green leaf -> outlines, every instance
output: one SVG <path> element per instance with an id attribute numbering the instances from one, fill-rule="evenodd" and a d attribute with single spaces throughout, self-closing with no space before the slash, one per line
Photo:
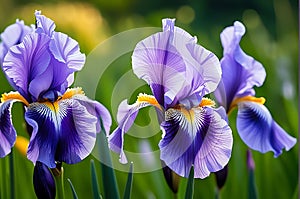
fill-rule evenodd
<path id="1" fill-rule="evenodd" d="M 123 199 L 130 199 L 132 189 L 133 173 L 133 163 L 131 163 L 130 166 L 127 180 L 124 194 Z"/>
<path id="2" fill-rule="evenodd" d="M 255 181 L 254 174 L 254 170 L 250 169 L 249 172 L 249 190 L 248 195 L 249 193 L 248 198 L 251 199 L 257 199 L 257 193 Z"/>
<path id="3" fill-rule="evenodd" d="M 186 187 L 185 199 L 191 199 L 193 198 L 194 190 L 194 167 L 191 167 L 190 173 L 188 178 L 187 189 Z"/>
<path id="4" fill-rule="evenodd" d="M 115 199 L 119 199 L 120 197 L 117 184 L 114 170 L 112 164 L 112 162 L 109 149 L 108 147 L 108 143 L 105 131 L 103 127 L 104 126 L 101 126 L 102 130 L 101 132 L 97 134 L 97 139 L 96 146 L 99 153 L 100 159 L 100 163 L 102 174 L 103 191 L 106 199 L 112 198 Z"/>
<path id="5" fill-rule="evenodd" d="M 91 160 L 91 172 L 92 184 L 93 198 L 96 199 L 100 199 L 101 197 L 99 189 L 99 184 L 97 179 L 97 175 L 95 167 L 94 160 Z"/>
<path id="6" fill-rule="evenodd" d="M 78 197 L 74 187 L 70 179 L 69 178 L 67 179 L 70 185 L 71 191 L 72 191 L 73 199 L 78 199 Z"/>

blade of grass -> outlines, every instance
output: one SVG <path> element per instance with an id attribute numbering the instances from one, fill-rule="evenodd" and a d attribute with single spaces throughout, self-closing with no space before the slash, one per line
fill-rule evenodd
<path id="1" fill-rule="evenodd" d="M 72 193 L 73 199 L 78 199 L 78 197 L 74 187 L 70 179 L 68 178 L 67 180 L 69 183 Z"/>
<path id="2" fill-rule="evenodd" d="M 91 172 L 92 184 L 93 198 L 96 199 L 100 199 L 101 197 L 99 189 L 99 184 L 97 179 L 97 175 L 95 167 L 94 160 L 91 160 Z"/>
<path id="3" fill-rule="evenodd" d="M 127 180 L 125 189 L 123 199 L 130 199 L 132 189 L 133 173 L 133 163 L 131 162 L 130 166 Z"/>
<path id="4" fill-rule="evenodd" d="M 185 199 L 191 199 L 193 198 L 194 190 L 194 167 L 191 167 L 190 173 L 189 174 L 187 186 L 185 195 Z"/>

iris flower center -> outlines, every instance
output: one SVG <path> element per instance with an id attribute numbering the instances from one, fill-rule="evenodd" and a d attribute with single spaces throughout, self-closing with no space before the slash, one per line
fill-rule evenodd
<path id="1" fill-rule="evenodd" d="M 54 102 L 52 102 L 48 100 L 47 99 L 42 102 L 38 102 L 44 104 L 48 107 L 53 111 L 57 111 L 58 110 L 58 106 L 57 102 L 61 100 L 68 99 L 72 98 L 74 95 L 79 94 L 84 95 L 83 89 L 79 87 L 77 88 L 67 89 L 67 91 Z M 29 102 L 19 93 L 14 91 L 11 92 L 2 94 L 1 99 L 0 97 L 1 103 L 5 102 L 9 100 L 15 100 L 21 102 L 28 107 L 29 106 L 30 106 Z"/>

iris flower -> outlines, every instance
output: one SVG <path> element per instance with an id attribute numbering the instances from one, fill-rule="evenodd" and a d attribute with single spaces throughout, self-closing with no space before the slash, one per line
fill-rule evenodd
<path id="1" fill-rule="evenodd" d="M 187 177 L 192 166 L 194 166 L 194 178 L 205 178 L 212 172 L 220 170 L 228 163 L 231 153 L 233 141 L 232 136 L 232 132 L 226 121 L 226 114 L 223 108 L 214 109 L 215 102 L 205 97 L 216 89 L 221 77 L 221 70 L 219 60 L 214 54 L 197 44 L 197 39 L 179 27 L 174 26 L 174 19 L 163 19 L 163 32 L 156 33 L 141 41 L 136 45 L 132 57 L 132 62 L 133 72 L 140 78 L 146 81 L 152 91 L 153 95 L 139 94 L 136 103 L 129 105 L 125 99 L 119 106 L 117 116 L 118 126 L 110 136 L 109 141 L 110 149 L 120 154 L 120 163 L 127 163 L 127 159 L 123 149 L 124 145 L 124 135 L 129 129 L 133 123 L 138 113 L 139 109 L 149 106 L 153 106 L 157 111 L 158 118 L 163 134 L 159 146 L 161 152 L 160 159 L 172 170 L 176 173 L 181 176 Z"/>
<path id="2" fill-rule="evenodd" d="M 225 108 L 227 113 L 230 113 L 236 106 L 238 110 L 236 123 L 238 132 L 241 138 L 250 148 L 263 153 L 270 151 L 274 152 L 275 157 L 279 156 L 282 152 L 283 147 L 287 150 L 291 149 L 296 144 L 296 139 L 292 137 L 283 130 L 273 119 L 268 109 L 264 106 L 265 98 L 261 97 L 255 97 L 255 93 L 254 86 L 260 87 L 265 80 L 266 74 L 264 67 L 257 61 L 242 50 L 239 44 L 242 37 L 245 33 L 245 28 L 241 22 L 235 22 L 233 26 L 225 28 L 221 35 L 221 41 L 224 49 L 223 58 L 221 59 L 222 75 L 222 79 L 218 87 L 215 92 L 215 96 L 218 103 Z"/>
<path id="3" fill-rule="evenodd" d="M 20 40 L 20 44 L 11 46 L 5 56 L 2 64 L 2 68 L 11 85 L 16 91 L 2 94 L 0 108 L 0 157 L 4 157 L 9 153 L 16 140 L 16 131 L 12 122 L 11 107 L 14 102 L 22 102 L 25 108 L 25 120 L 32 129 L 29 146 L 28 145 L 27 156 L 33 163 L 40 162 L 51 168 L 56 168 L 56 162 L 65 162 L 69 164 L 77 163 L 90 154 L 96 139 L 96 133 L 100 131 L 101 124 L 108 133 L 111 123 L 111 118 L 106 108 L 98 102 L 92 100 L 86 97 L 81 88 L 67 88 L 73 83 L 74 77 L 74 72 L 81 70 L 85 62 L 85 55 L 81 53 L 77 42 L 64 33 L 56 32 L 54 22 L 50 19 L 42 15 L 40 11 L 36 11 L 35 15 L 36 19 L 36 28 L 27 34 L 20 37 L 13 33 L 8 35 L 6 30 L 2 35 L 2 43 L 6 45 L 10 41 L 15 41 Z"/>

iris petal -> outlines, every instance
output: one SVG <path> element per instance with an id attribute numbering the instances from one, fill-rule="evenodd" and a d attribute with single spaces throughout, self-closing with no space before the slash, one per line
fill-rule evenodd
<path id="1" fill-rule="evenodd" d="M 103 125 L 103 127 L 108 137 L 110 130 L 110 129 L 112 122 L 112 120 L 109 112 L 103 105 L 96 101 L 90 99 L 85 96 L 80 94 L 77 94 L 72 97 L 72 98 L 76 100 L 87 109 L 87 110 L 90 114 L 95 116 L 98 118 L 96 126 L 96 132 L 100 132 L 101 128 L 101 125 Z M 68 89 L 71 90 L 73 89 Z"/>
<path id="2" fill-rule="evenodd" d="M 109 137 L 108 139 L 109 143 L 109 148 L 113 151 L 119 154 L 120 154 L 120 162 L 124 164 L 128 163 L 127 162 L 127 159 L 125 154 L 123 150 L 124 144 L 124 135 L 129 129 L 132 125 L 140 109 L 149 106 L 159 106 L 157 101 L 156 100 L 153 96 L 146 95 L 144 94 L 140 94 L 138 98 L 137 102 L 131 105 L 128 105 L 127 100 L 122 101 L 119 106 L 118 109 L 117 118 L 118 122 L 118 126 L 112 133 Z"/>
<path id="3" fill-rule="evenodd" d="M 10 47 L 14 45 L 18 44 L 23 41 L 24 36 L 33 31 L 33 28 L 26 26 L 22 20 L 16 20 L 16 23 L 13 24 L 9 26 L 2 32 L 0 37 L 1 39 L 1 44 L 2 42 L 4 49 L 5 47 L 5 53 L 2 55 L 5 55 Z M 4 56 L 0 56 L 0 60 L 3 60 Z"/>
<path id="4" fill-rule="evenodd" d="M 15 144 L 16 138 L 16 132 L 13 125 L 11 117 L 11 108 L 13 101 L 14 100 L 9 100 L 0 104 L 0 156 L 1 158 L 5 156 L 11 152 L 11 149 L 14 144 Z"/>
<path id="5" fill-rule="evenodd" d="M 28 108 L 25 114 L 25 118 L 27 122 L 33 129 L 32 135 L 31 135 L 29 144 L 27 154 L 28 159 L 34 163 L 37 161 L 39 161 L 51 168 L 55 168 L 56 166 L 54 156 L 59 137 L 58 133 L 59 135 L 56 119 L 55 113 L 45 104 L 33 103 Z"/>
<path id="6" fill-rule="evenodd" d="M 72 99 L 67 99 L 52 103 L 49 102 L 45 103 L 32 103 L 28 108 L 25 114 L 25 118 L 28 124 L 33 127 L 33 131 L 27 153 L 28 158 L 33 162 L 39 161 L 42 162 L 51 168 L 55 167 L 55 161 L 62 161 L 70 164 L 77 163 L 89 155 L 95 143 L 96 135 L 96 129 L 97 117 L 89 113 L 85 107 L 76 100 Z"/>
<path id="7" fill-rule="evenodd" d="M 279 156 L 282 152 L 283 147 L 288 150 L 294 146 L 296 142 L 296 139 L 292 137 L 283 130 L 273 119 L 270 113 L 267 108 L 263 105 L 257 103 L 251 102 L 242 102 L 238 104 L 237 127 L 238 132 L 241 138 L 249 147 L 262 153 L 270 151 L 274 152 L 275 157 Z"/>
<path id="8" fill-rule="evenodd" d="M 54 31 L 55 27 L 56 27 L 54 22 L 50 19 L 46 17 L 43 15 L 41 15 L 41 11 L 37 11 L 35 12 L 36 22 L 37 29 L 36 32 L 39 33 L 43 33 L 51 37 L 51 36 Z"/>
<path id="9" fill-rule="evenodd" d="M 16 90 L 28 100 L 29 93 L 28 92 L 28 86 L 32 80 L 45 72 L 48 66 L 50 61 L 50 57 L 49 53 L 47 49 L 50 38 L 43 34 L 39 34 L 33 33 L 25 36 L 22 43 L 18 45 L 11 47 L 10 50 L 5 57 L 3 65 L 3 69 L 7 76 L 12 79 L 16 86 Z M 51 78 L 45 78 L 37 83 L 39 84 L 32 83 L 29 89 L 33 92 L 32 94 L 37 100 L 40 93 L 51 84 Z M 34 87 L 36 89 L 30 89 Z"/>
<path id="10" fill-rule="evenodd" d="M 164 32 L 157 33 L 143 40 L 137 44 L 134 50 L 132 57 L 132 65 L 134 73 L 140 78 L 144 79 L 151 87 L 154 95 L 157 100 L 161 105 L 165 105 L 165 101 L 167 101 L 167 104 L 173 101 L 176 95 L 181 88 L 184 82 L 185 78 L 185 64 L 183 59 L 178 50 L 174 44 L 174 42 L 180 39 L 184 40 L 184 35 L 175 35 L 177 34 L 171 31 L 174 30 L 174 24 L 171 23 L 169 29 L 165 28 Z"/>
<path id="11" fill-rule="evenodd" d="M 61 126 L 61 130 L 56 152 L 55 159 L 61 162 L 65 162 L 69 164 L 73 164 L 79 162 L 90 154 L 95 144 L 96 138 L 96 126 L 98 119 L 97 117 L 89 113 L 86 107 L 82 105 L 75 99 L 71 99 L 69 100 L 62 100 L 59 104 L 61 110 L 60 113 L 62 117 Z"/>
<path id="12" fill-rule="evenodd" d="M 189 109 L 198 105 L 200 102 L 203 96 L 212 92 L 215 90 L 221 78 L 221 69 L 219 61 L 217 57 L 212 53 L 196 43 L 196 41 L 191 41 L 185 45 L 188 51 L 189 52 L 185 55 L 185 59 L 187 66 L 186 71 L 186 75 L 185 84 L 178 94 L 176 96 L 177 99 L 179 99 L 179 103 L 184 105 L 185 107 Z"/>
<path id="13" fill-rule="evenodd" d="M 81 70 L 85 62 L 85 55 L 81 53 L 80 52 L 79 46 L 78 42 L 71 38 L 67 35 L 63 33 L 58 32 L 54 32 L 53 35 L 52 39 L 50 42 L 49 47 L 51 51 L 54 56 L 58 61 L 66 64 L 68 68 L 73 69 L 71 70 L 76 71 Z"/>
<path id="14" fill-rule="evenodd" d="M 192 108 L 190 111 L 183 108 L 171 109 L 167 110 L 166 115 L 166 120 L 161 126 L 164 133 L 164 136 L 159 145 L 161 152 L 161 159 L 174 171 L 181 176 L 188 177 L 191 166 L 194 165 L 195 169 L 194 178 L 204 178 L 208 176 L 210 172 L 218 171 L 226 165 L 230 158 L 232 145 L 232 136 L 231 131 L 227 123 L 223 120 L 219 114 L 212 109 L 206 107 L 202 108 Z"/>
<path id="15" fill-rule="evenodd" d="M 223 114 L 221 115 L 214 111 L 210 113 L 211 115 L 211 121 L 201 147 L 197 155 L 195 160 L 194 167 L 195 177 L 200 178 L 204 178 L 208 176 L 211 172 L 215 172 L 220 170 L 224 168 L 228 164 L 231 154 L 233 143 L 232 131 L 223 117 Z M 217 111 L 220 112 L 220 110 Z"/>
<path id="16" fill-rule="evenodd" d="M 17 23 L 16 23 L 7 27 L 1 35 L 0 37 L 2 42 L 4 43 L 7 49 L 8 49 L 12 46 L 18 44 L 22 34 L 22 30 L 21 26 Z M 23 20 L 21 23 L 24 25 L 24 24 Z"/>
<path id="17" fill-rule="evenodd" d="M 241 48 L 239 44 L 242 37 L 245 33 L 245 28 L 242 23 L 238 22 L 234 22 L 234 26 L 226 27 L 221 34 L 221 39 L 224 50 L 223 57 L 221 60 L 221 65 L 223 73 L 222 76 L 222 80 L 219 87 L 216 91 L 216 97 L 218 102 L 228 110 L 230 104 L 234 99 L 235 97 L 239 97 L 249 95 L 254 95 L 255 93 L 253 86 L 261 86 L 265 80 L 266 74 L 265 70 L 261 63 L 257 61 L 252 57 L 246 54 Z"/>
<path id="18" fill-rule="evenodd" d="M 208 94 L 214 91 L 218 85 L 221 79 L 221 75 L 222 73 L 219 60 L 216 55 L 199 45 L 191 42 L 191 43 L 187 44 L 187 48 L 193 58 L 192 61 L 192 66 L 187 68 L 196 70 L 191 77 L 193 77 L 193 82 L 194 81 L 191 85 L 194 89 L 195 91 L 197 87 L 202 86 L 205 88 L 205 92 L 202 94 L 204 95 Z"/>

